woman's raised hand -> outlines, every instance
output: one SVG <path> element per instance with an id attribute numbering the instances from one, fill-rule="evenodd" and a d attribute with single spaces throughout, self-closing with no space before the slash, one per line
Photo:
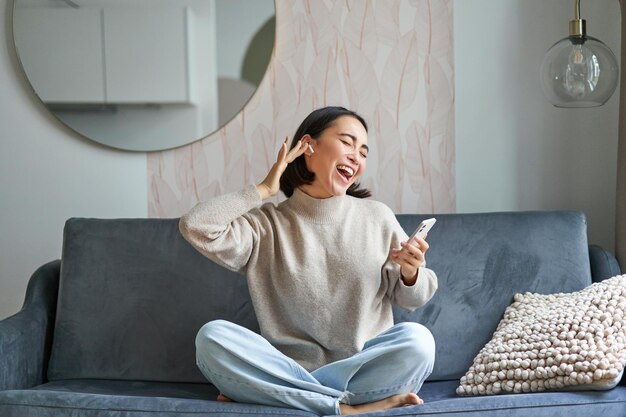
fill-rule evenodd
<path id="1" fill-rule="evenodd" d="M 277 161 L 276 161 L 263 181 L 256 186 L 261 196 L 262 200 L 276 195 L 280 189 L 280 177 L 286 169 L 288 164 L 294 161 L 298 157 L 304 153 L 306 149 L 306 143 L 301 140 L 300 139 L 291 150 L 288 150 L 288 137 L 286 137 L 278 153 Z"/>

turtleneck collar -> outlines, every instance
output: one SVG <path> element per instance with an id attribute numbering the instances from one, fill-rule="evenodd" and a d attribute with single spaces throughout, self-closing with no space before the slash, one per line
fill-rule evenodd
<path id="1" fill-rule="evenodd" d="M 322 199 L 315 198 L 310 196 L 298 188 L 295 188 L 292 196 L 284 202 L 285 205 L 304 218 L 315 223 L 332 223 L 341 221 L 343 214 L 348 207 L 351 201 L 351 197 L 347 195 L 329 197 Z"/>

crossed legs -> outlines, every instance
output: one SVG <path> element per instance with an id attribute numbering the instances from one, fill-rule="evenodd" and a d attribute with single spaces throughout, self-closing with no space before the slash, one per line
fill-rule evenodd
<path id="1" fill-rule="evenodd" d="M 296 362 L 280 352 L 261 336 L 245 328 L 223 320 L 208 322 L 200 331 L 196 339 L 197 364 L 206 378 L 218 388 L 224 396 L 234 401 L 294 408 L 313 412 L 319 415 L 360 413 L 422 402 L 416 393 L 432 370 L 435 349 L 433 337 L 426 328 L 416 323 L 400 323 L 367 342 L 361 352 L 349 358 L 326 365 L 312 372 L 308 372 Z"/>

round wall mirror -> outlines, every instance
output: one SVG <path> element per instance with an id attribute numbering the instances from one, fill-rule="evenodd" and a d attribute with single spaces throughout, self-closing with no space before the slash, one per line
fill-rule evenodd
<path id="1" fill-rule="evenodd" d="M 89 139 L 114 148 L 137 151 L 157 151 L 185 145 L 207 136 L 220 128 L 237 114 L 252 96 L 267 69 L 273 49 L 275 34 L 275 10 L 273 0 L 14 0 L 13 25 L 16 51 L 26 77 L 48 110 L 70 128 Z"/>

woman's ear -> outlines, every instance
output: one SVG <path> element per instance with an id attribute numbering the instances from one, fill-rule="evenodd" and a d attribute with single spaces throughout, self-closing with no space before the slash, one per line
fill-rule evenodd
<path id="1" fill-rule="evenodd" d="M 306 134 L 301 139 L 307 146 L 307 151 L 305 151 L 305 155 L 306 153 L 309 157 L 310 156 L 315 153 L 315 152 L 311 144 L 314 140 L 313 139 L 310 135 Z"/>

